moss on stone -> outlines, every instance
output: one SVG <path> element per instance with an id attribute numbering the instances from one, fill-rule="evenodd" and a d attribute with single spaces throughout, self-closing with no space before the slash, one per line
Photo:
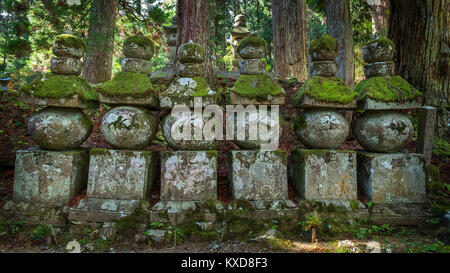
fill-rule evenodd
<path id="1" fill-rule="evenodd" d="M 204 77 L 195 77 L 191 78 L 196 82 L 196 85 L 195 90 L 193 94 L 194 97 L 200 97 L 209 96 L 212 94 L 209 94 L 210 90 L 211 90 L 208 85 Z"/>
<path id="2" fill-rule="evenodd" d="M 205 52 L 203 48 L 200 44 L 194 43 L 184 43 L 186 44 L 182 44 L 179 49 L 179 52 L 183 52 L 184 55 L 188 57 L 191 56 L 195 56 L 199 55 L 202 60 L 204 59 Z"/>
<path id="3" fill-rule="evenodd" d="M 346 104 L 352 102 L 358 95 L 356 92 L 346 85 L 342 79 L 338 77 L 327 77 L 315 76 L 308 79 L 306 83 L 299 89 L 294 97 L 294 105 L 299 105 L 304 96 L 309 96 L 321 101 L 337 103 Z"/>
<path id="4" fill-rule="evenodd" d="M 380 38 L 372 40 L 368 42 L 363 46 L 369 46 L 367 45 L 375 44 L 375 43 L 383 47 L 388 48 L 390 46 L 391 46 L 394 53 L 395 53 L 396 48 L 395 45 L 392 40 L 391 40 L 387 38 Z"/>
<path id="5" fill-rule="evenodd" d="M 264 49 L 266 48 L 266 44 L 265 40 L 258 36 L 253 34 L 250 34 L 245 38 L 240 41 L 237 47 L 237 51 L 239 52 L 239 51 L 247 46 L 260 47 L 264 47 Z"/>
<path id="6" fill-rule="evenodd" d="M 248 75 L 244 74 L 239 76 L 238 80 L 235 83 L 230 92 L 235 92 L 241 96 L 252 99 L 258 99 L 265 100 L 269 95 L 274 96 L 278 96 L 282 94 L 282 89 L 270 76 L 265 74 L 253 75 Z"/>
<path id="7" fill-rule="evenodd" d="M 58 46 L 60 45 L 64 45 L 66 47 L 76 48 L 78 49 L 83 48 L 81 49 L 86 50 L 86 45 L 85 41 L 81 38 L 73 35 L 67 34 L 62 34 L 55 37 L 54 44 Z"/>
<path id="8" fill-rule="evenodd" d="M 129 72 L 122 71 L 115 75 L 111 80 L 104 83 L 100 85 L 99 92 L 106 96 L 115 97 L 133 96 L 134 97 L 146 97 L 155 91 L 151 83 L 150 77 L 144 74 Z"/>
<path id="9" fill-rule="evenodd" d="M 149 47 L 149 46 L 153 48 L 153 42 L 148 38 L 142 35 L 134 35 L 136 36 L 131 36 L 125 39 L 124 43 L 124 47 L 125 46 L 132 44 L 136 44 L 143 47 Z"/>
<path id="10" fill-rule="evenodd" d="M 309 51 L 310 53 L 315 52 L 319 52 L 323 50 L 330 51 L 337 51 L 338 46 L 337 41 L 336 39 L 332 37 L 327 34 L 322 35 L 322 36 L 311 41 Z"/>
<path id="11" fill-rule="evenodd" d="M 66 75 L 47 73 L 41 78 L 35 79 L 29 84 L 22 87 L 21 91 L 31 95 L 35 97 L 44 98 L 54 99 L 58 99 L 70 97 L 76 95 L 82 100 L 88 101 L 89 100 L 96 101 L 98 96 L 94 89 L 90 86 L 88 82 L 82 78 L 74 75 Z"/>
<path id="12" fill-rule="evenodd" d="M 422 96 L 422 93 L 416 89 L 400 76 L 394 76 L 392 77 L 372 77 L 368 79 L 362 81 L 355 87 L 355 91 L 359 94 L 358 100 L 363 100 L 366 96 L 374 100 L 390 102 L 402 100 L 413 100 L 417 97 Z"/>

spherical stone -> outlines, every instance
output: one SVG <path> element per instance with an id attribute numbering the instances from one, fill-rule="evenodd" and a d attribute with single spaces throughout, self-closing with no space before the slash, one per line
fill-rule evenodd
<path id="1" fill-rule="evenodd" d="M 170 147 L 176 150 L 208 150 L 214 148 L 214 140 L 205 140 L 203 136 L 203 129 L 207 121 L 202 115 L 196 113 L 186 112 L 181 112 L 174 117 L 170 114 L 164 117 L 162 123 L 162 131 L 163 135 L 167 142 Z M 194 126 L 201 128 L 201 132 L 200 139 L 197 140 L 195 134 L 194 130 Z M 185 124 L 191 128 L 190 134 L 188 132 L 184 138 L 183 136 L 183 125 Z M 173 130 L 179 134 L 178 136 L 172 134 L 172 129 L 173 125 L 177 126 L 173 128 Z"/>
<path id="2" fill-rule="evenodd" d="M 367 78 L 373 77 L 377 77 L 394 76 L 394 63 L 392 62 L 375 62 L 377 63 L 372 63 L 364 65 L 364 73 Z"/>
<path id="3" fill-rule="evenodd" d="M 363 58 L 366 63 L 382 62 L 387 61 L 392 61 L 392 60 L 394 56 L 394 49 L 393 44 L 374 41 L 373 41 L 363 48 Z"/>
<path id="4" fill-rule="evenodd" d="M 77 75 L 77 76 L 81 74 L 83 67 L 83 63 L 78 59 L 67 57 L 53 57 L 51 60 L 50 65 L 50 69 L 52 73 L 58 74 Z"/>
<path id="5" fill-rule="evenodd" d="M 132 58 L 124 58 L 121 63 L 122 69 L 122 71 L 137 73 L 145 74 L 147 75 L 151 75 L 152 71 L 152 66 L 150 61 L 142 60 L 144 59 Z"/>
<path id="6" fill-rule="evenodd" d="M 316 61 L 311 63 L 310 76 L 311 77 L 316 76 L 329 77 L 333 77 L 336 75 L 337 71 L 337 66 L 336 62 L 332 61 Z"/>
<path id="7" fill-rule="evenodd" d="M 259 59 L 244 59 L 246 60 L 241 60 L 239 63 L 239 70 L 240 74 L 250 74 L 254 75 L 258 74 L 262 74 L 266 72 L 266 66 L 263 60 Z"/>
<path id="8" fill-rule="evenodd" d="M 257 111 L 251 111 L 250 113 L 245 115 L 245 119 L 240 119 L 238 115 L 235 115 L 234 134 L 234 138 L 233 142 L 237 145 L 242 149 L 257 150 L 261 149 L 263 144 L 267 145 L 274 141 L 271 137 L 267 138 L 269 137 L 271 132 L 275 133 L 277 131 L 271 131 L 278 126 L 278 137 L 281 136 L 282 130 L 281 115 L 277 120 L 273 118 L 269 110 L 264 118 L 259 115 Z M 238 135 L 238 130 L 239 122 L 244 122 L 245 134 L 242 138 Z M 267 129 L 267 137 L 260 135 L 262 126 Z M 250 137 L 250 132 L 255 133 L 255 138 L 253 141 Z M 250 121 L 255 122 L 256 127 L 250 128 Z M 278 146 L 278 142 L 274 144 Z M 275 149 L 278 147 L 272 147 Z M 262 140 L 267 139 L 269 140 Z"/>
<path id="9" fill-rule="evenodd" d="M 132 36 L 127 38 L 124 42 L 124 44 L 122 50 L 123 54 L 128 58 L 136 58 L 146 60 L 150 60 L 153 56 L 154 52 L 153 45 L 152 41 L 148 38 L 140 35 L 135 35 L 137 36 Z"/>
<path id="10" fill-rule="evenodd" d="M 102 120 L 101 129 L 103 135 L 107 143 L 116 148 L 121 149 L 142 149 L 152 141 L 156 134 L 158 127 L 158 120 L 155 114 L 145 108 L 130 106 L 120 106 L 115 108 L 114 108 L 105 114 Z"/>
<path id="11" fill-rule="evenodd" d="M 29 121 L 28 127 L 28 131 L 32 139 L 42 148 L 48 150 L 54 150 L 58 151 L 63 150 L 68 150 L 78 148 L 89 136 L 92 130 L 93 125 L 89 118 L 79 109 L 75 108 L 68 108 L 48 107 L 34 114 L 33 114 Z"/>
<path id="12" fill-rule="evenodd" d="M 182 63 L 184 64 L 189 63 L 203 63 L 203 62 L 205 58 L 205 53 L 203 48 L 201 45 L 194 43 L 186 43 L 181 45 L 178 49 L 178 60 Z"/>
<path id="13" fill-rule="evenodd" d="M 346 139 L 349 133 L 349 125 L 344 116 L 334 109 L 308 109 L 301 113 L 297 118 L 295 122 L 295 131 L 297 136 L 305 146 L 310 148 L 325 149 L 337 149 Z"/>
<path id="14" fill-rule="evenodd" d="M 189 78 L 194 77 L 204 76 L 205 72 L 204 68 L 204 64 L 200 63 L 186 63 L 184 64 L 180 64 L 178 67 L 177 76 L 180 77 L 185 77 Z"/>
<path id="15" fill-rule="evenodd" d="M 414 133 L 414 127 L 408 117 L 404 114 L 392 111 L 366 111 L 363 115 L 356 120 L 353 125 L 353 133 L 360 144 L 367 150 L 373 152 L 379 152 L 383 153 L 398 152 L 408 144 L 412 138 Z"/>
<path id="16" fill-rule="evenodd" d="M 79 59 L 83 56 L 86 50 L 86 45 L 83 39 L 79 37 L 73 35 L 67 34 L 57 35 L 53 45 L 52 50 L 55 55 L 59 57 L 70 57 L 74 58 Z"/>
<path id="17" fill-rule="evenodd" d="M 238 44 L 237 49 L 238 54 L 244 59 L 259 59 L 265 56 L 266 46 L 264 39 L 252 34 L 250 34 L 245 38 L 241 40 Z"/>

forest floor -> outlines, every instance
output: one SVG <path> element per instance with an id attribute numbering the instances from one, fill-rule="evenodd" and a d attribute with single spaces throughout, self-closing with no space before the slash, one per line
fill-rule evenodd
<path id="1" fill-rule="evenodd" d="M 389 234 L 380 234 L 374 231 L 371 235 L 367 235 L 367 230 L 359 233 L 355 229 L 352 235 L 341 238 L 328 239 L 324 242 L 310 244 L 308 238 L 291 237 L 283 239 L 275 245 L 246 242 L 228 241 L 205 243 L 186 242 L 178 246 L 164 245 L 148 247 L 147 243 L 133 243 L 134 239 L 130 241 L 108 242 L 91 241 L 84 237 L 77 237 L 64 231 L 60 231 L 57 245 L 54 239 L 51 245 L 34 239 L 32 227 L 26 227 L 11 220 L 0 222 L 0 252 L 64 252 L 64 242 L 68 242 L 72 238 L 78 239 L 85 251 L 120 252 L 290 252 L 351 252 L 351 250 L 338 246 L 338 240 L 351 239 L 357 249 L 359 245 L 364 245 L 369 239 L 374 240 L 382 244 L 383 249 L 394 252 L 423 252 L 448 251 L 448 241 L 443 243 L 437 232 L 439 225 L 435 220 L 430 220 L 428 227 L 391 227 Z M 28 120 L 37 107 L 30 106 L 18 101 L 18 96 L 16 92 L 2 92 L 0 97 L 0 208 L 12 197 L 14 178 L 14 168 L 15 152 L 20 149 L 25 149 L 36 145 L 27 133 L 27 126 Z M 291 98 L 300 85 L 286 87 L 287 97 L 286 105 L 281 108 L 281 114 L 285 121 L 279 147 L 290 153 L 291 150 L 302 146 L 296 137 L 292 125 L 295 118 L 301 110 L 291 107 Z M 218 199 L 227 205 L 231 199 L 227 180 L 228 172 L 228 164 L 227 155 L 229 150 L 238 149 L 231 141 L 223 141 L 216 146 L 219 152 L 218 173 Z M 100 125 L 103 115 L 110 108 L 104 104 L 97 109 L 84 111 L 94 122 L 93 132 L 83 146 L 88 148 L 93 147 L 111 148 L 103 139 L 100 129 Z M 450 185 L 450 164 L 448 160 L 433 156 L 432 163 L 440 169 L 441 181 Z M 170 150 L 160 132 L 152 143 L 145 150 Z M 159 172 L 156 181 L 152 189 L 149 201 L 151 205 L 159 201 Z M 338 149 L 351 150 L 363 150 L 354 138 L 350 138 Z M 87 198 L 85 190 L 71 202 L 70 206 L 76 205 L 79 200 Z M 295 202 L 295 194 L 289 180 L 289 198 Z M 415 152 L 415 140 L 406 148 L 410 152 Z M 165 113 L 159 113 L 160 119 Z"/>

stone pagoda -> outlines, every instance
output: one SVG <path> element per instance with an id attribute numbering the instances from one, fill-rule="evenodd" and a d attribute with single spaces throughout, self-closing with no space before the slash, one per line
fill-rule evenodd
<path id="1" fill-rule="evenodd" d="M 14 184 L 14 201 L 4 206 L 3 210 L 10 210 L 16 214 L 16 219 L 32 224 L 49 223 L 55 226 L 65 226 L 67 217 L 69 202 L 86 187 L 89 158 L 89 151 L 79 148 L 89 136 L 93 127 L 91 120 L 83 113 L 82 109 L 96 106 L 97 95 L 93 88 L 83 79 L 79 76 L 83 67 L 83 63 L 80 59 L 84 56 L 86 45 L 82 39 L 72 35 L 65 34 L 56 36 L 52 50 L 56 57 L 51 58 L 50 67 L 51 72 L 23 87 L 20 100 L 38 106 L 44 106 L 44 108 L 33 114 L 29 121 L 28 130 L 31 137 L 40 148 L 17 151 L 16 158 Z"/>
<path id="2" fill-rule="evenodd" d="M 247 23 L 246 16 L 242 14 L 240 14 L 235 17 L 235 22 L 233 28 L 230 32 L 231 36 L 233 54 L 232 69 L 233 72 L 237 72 L 239 69 L 239 63 L 242 59 L 240 55 L 238 54 L 237 47 L 240 41 L 248 36 L 250 33 L 246 26 Z"/>
<path id="3" fill-rule="evenodd" d="M 335 60 L 337 53 L 337 40 L 325 34 L 311 42 L 309 51 L 312 62 L 310 66 L 310 78 L 303 84 L 294 97 L 293 105 L 304 110 L 295 120 L 294 127 L 297 136 L 306 148 L 294 149 L 291 154 L 291 170 L 293 185 L 299 195 L 300 199 L 320 202 L 326 205 L 333 204 L 351 210 L 349 199 L 356 202 L 360 208 L 364 208 L 362 203 L 357 202 L 357 172 L 356 155 L 355 151 L 338 150 L 339 146 L 345 141 L 349 133 L 349 123 L 338 109 L 351 109 L 356 107 L 357 93 L 347 86 L 341 78 L 336 77 L 337 67 Z"/>
<path id="4" fill-rule="evenodd" d="M 164 31 L 166 38 L 167 43 L 169 47 L 169 60 L 164 67 L 160 70 L 153 72 L 151 76 L 152 81 L 156 81 L 160 79 L 168 80 L 172 77 L 173 73 L 173 68 L 175 64 L 175 59 L 177 51 L 178 31 L 178 17 L 174 16 L 172 19 L 172 25 L 168 26 L 164 26 Z"/>
<path id="5" fill-rule="evenodd" d="M 379 222 L 388 223 L 392 222 L 408 224 L 412 222 L 422 221 L 427 217 L 426 206 L 427 201 L 425 187 L 425 180 L 424 159 L 422 155 L 408 153 L 402 151 L 411 140 L 414 134 L 413 124 L 403 110 L 419 108 L 422 94 L 401 77 L 394 74 L 394 65 L 392 61 L 395 51 L 395 44 L 387 38 L 379 38 L 369 42 L 363 49 L 363 57 L 366 64 L 364 68 L 366 79 L 360 82 L 355 88 L 359 95 L 358 100 L 358 109 L 365 111 L 353 124 L 353 132 L 358 141 L 366 150 L 357 153 L 358 167 L 358 190 L 364 198 L 372 201 L 374 205 L 372 211 L 374 219 Z"/>
<path id="6" fill-rule="evenodd" d="M 149 210 L 147 199 L 155 178 L 155 171 L 158 154 L 154 151 L 143 150 L 154 138 L 158 129 L 158 119 L 155 111 L 158 106 L 157 94 L 150 82 L 151 65 L 149 61 L 153 55 L 153 45 L 151 40 L 141 35 L 126 38 L 123 47 L 123 52 L 126 58 L 122 60 L 122 70 L 109 81 L 102 84 L 99 89 L 100 102 L 111 105 L 112 109 L 104 115 L 101 124 L 101 131 L 107 143 L 115 149 L 105 149 L 97 148 L 91 149 L 87 190 L 87 201 L 81 200 L 77 207 L 71 208 L 69 217 L 73 224 L 92 224 L 104 222 L 114 222 L 125 216 L 131 215 L 138 209 Z"/>

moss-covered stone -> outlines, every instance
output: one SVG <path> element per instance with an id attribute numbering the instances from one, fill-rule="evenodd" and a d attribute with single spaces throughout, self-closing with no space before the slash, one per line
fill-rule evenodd
<path id="1" fill-rule="evenodd" d="M 149 96 L 154 90 L 149 76 L 147 75 L 138 73 L 128 72 L 122 71 L 117 74 L 109 81 L 102 84 L 101 85 L 98 91 L 106 96 L 119 97 L 129 96 L 142 97 Z"/>
<path id="2" fill-rule="evenodd" d="M 302 101 L 303 97 L 308 96 L 313 97 L 320 101 L 331 102 L 346 104 L 352 102 L 359 95 L 345 84 L 341 78 L 337 77 L 325 77 L 315 76 L 309 79 L 308 79 L 306 83 L 299 89 L 294 97 L 294 101 L 293 102 L 294 106 L 300 106 Z"/>
<path id="3" fill-rule="evenodd" d="M 387 38 L 380 38 L 372 40 L 368 42 L 363 46 L 367 46 L 371 45 L 376 44 L 379 46 L 387 48 L 390 46 L 394 52 L 395 54 L 395 47 L 396 47 L 393 41 Z"/>
<path id="4" fill-rule="evenodd" d="M 255 35 L 251 34 L 245 38 L 240 41 L 237 47 L 237 51 L 239 51 L 247 46 L 258 47 L 266 47 L 266 43 L 265 40 Z"/>
<path id="5" fill-rule="evenodd" d="M 355 87 L 355 91 L 359 94 L 358 101 L 363 100 L 366 96 L 372 99 L 379 101 L 384 101 L 388 102 L 397 101 L 406 101 L 413 100 L 417 98 L 422 96 L 422 93 L 416 89 L 400 76 L 395 76 L 393 77 L 373 77 L 362 81 Z"/>
<path id="6" fill-rule="evenodd" d="M 204 60 L 205 56 L 205 52 L 202 46 L 198 44 L 194 43 L 185 43 L 180 46 L 178 50 L 178 58 L 181 63 L 202 63 Z"/>
<path id="7" fill-rule="evenodd" d="M 323 51 L 336 52 L 338 48 L 337 40 L 334 38 L 326 34 L 322 35 L 322 36 L 311 41 L 309 49 L 310 55 L 314 52 L 319 52 Z"/>
<path id="8" fill-rule="evenodd" d="M 136 36 L 131 36 L 125 39 L 124 43 L 124 47 L 125 45 L 136 44 L 143 47 L 153 46 L 153 45 L 152 41 L 148 38 L 144 36 L 140 35 L 134 35 Z"/>
<path id="9" fill-rule="evenodd" d="M 247 75 L 243 74 L 245 75 L 240 75 L 238 79 L 232 88 L 230 92 L 235 92 L 241 96 L 253 99 L 267 99 L 268 96 L 278 96 L 283 94 L 282 89 L 270 76 L 265 74 L 253 75 Z"/>
<path id="10" fill-rule="evenodd" d="M 65 98 L 77 95 L 81 100 L 89 100 L 96 101 L 98 96 L 94 89 L 90 86 L 88 82 L 82 78 L 78 77 L 74 75 L 60 75 L 51 73 L 47 73 L 41 78 L 36 79 L 29 84 L 22 87 L 21 91 L 35 97 L 43 98 L 47 98 L 58 99 Z"/>
<path id="11" fill-rule="evenodd" d="M 56 36 L 54 42 L 55 46 L 62 46 L 69 47 L 86 50 L 86 45 L 85 41 L 81 38 L 73 35 L 67 34 L 63 34 Z"/>
<path id="12" fill-rule="evenodd" d="M 143 36 L 144 35 L 135 35 L 137 36 L 132 36 L 127 38 L 124 42 L 122 50 L 123 50 L 124 55 L 128 58 L 139 58 L 145 60 L 150 60 L 152 57 L 154 53 L 153 45 L 152 41 L 148 38 Z"/>

